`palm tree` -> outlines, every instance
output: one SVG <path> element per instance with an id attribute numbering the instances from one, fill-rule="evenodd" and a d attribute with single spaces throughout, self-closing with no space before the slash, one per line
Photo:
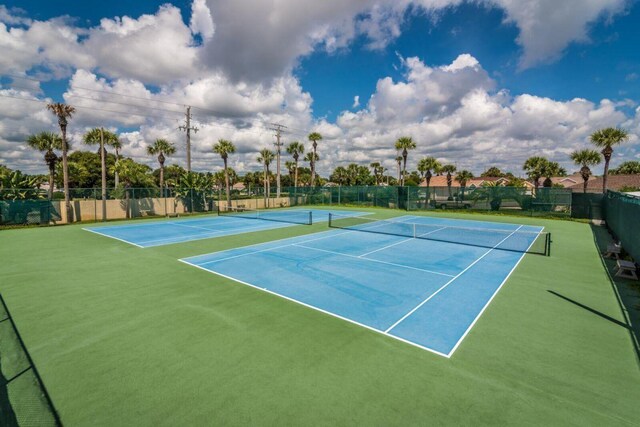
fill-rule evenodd
<path id="1" fill-rule="evenodd" d="M 330 180 L 337 183 L 337 184 L 341 186 L 348 182 L 349 176 L 348 178 L 348 173 L 347 169 L 342 166 L 337 166 L 334 170 L 330 177 Z"/>
<path id="2" fill-rule="evenodd" d="M 291 183 L 291 179 L 295 173 L 296 167 L 296 163 L 292 161 L 285 161 L 285 167 L 287 170 L 289 175 L 289 179 Z"/>
<path id="3" fill-rule="evenodd" d="M 571 159 L 573 160 L 575 164 L 581 166 L 580 173 L 583 179 L 584 183 L 583 192 L 586 193 L 587 189 L 588 181 L 591 175 L 590 166 L 594 166 L 599 164 L 602 160 L 600 153 L 598 151 L 589 149 L 582 149 L 584 150 L 575 151 L 570 154 Z"/>
<path id="4" fill-rule="evenodd" d="M 542 185 L 545 187 L 552 187 L 553 183 L 551 177 L 566 176 L 566 170 L 560 166 L 557 162 L 550 161 L 544 166 L 543 174 L 546 178 Z"/>
<path id="5" fill-rule="evenodd" d="M 101 188 L 102 210 L 102 220 L 106 221 L 106 203 L 107 197 L 106 158 L 106 154 L 105 144 L 112 144 L 113 142 L 118 140 L 116 135 L 110 131 L 106 131 L 102 128 L 94 128 L 83 135 L 83 142 L 87 145 L 99 145 L 99 151 L 101 159 Z"/>
<path id="6" fill-rule="evenodd" d="M 397 177 L 398 185 L 401 185 L 401 181 L 402 165 L 402 160 L 403 160 L 402 156 L 398 155 L 400 156 L 396 156 L 395 160 L 397 164 Z"/>
<path id="7" fill-rule="evenodd" d="M 53 197 L 54 181 L 56 164 L 59 159 L 53 150 L 61 150 L 63 145 L 62 142 L 62 138 L 58 135 L 52 132 L 41 132 L 41 133 L 29 136 L 27 139 L 27 144 L 28 146 L 41 152 L 45 152 L 44 159 L 49 169 L 49 188 L 48 197 L 50 201 Z"/>
<path id="8" fill-rule="evenodd" d="M 166 159 L 164 155 L 171 155 L 175 153 L 176 149 L 174 144 L 165 139 L 156 139 L 153 144 L 147 147 L 147 154 L 152 155 L 158 155 L 157 159 L 160 165 L 160 177 L 159 181 L 161 192 L 164 198 L 164 164 Z"/>
<path id="9" fill-rule="evenodd" d="M 415 149 L 417 144 L 411 139 L 413 138 L 406 136 L 398 138 L 395 144 L 395 148 L 398 150 L 402 150 L 403 165 L 402 174 L 402 181 L 401 185 L 404 185 L 405 181 L 406 167 L 407 164 L 408 150 Z"/>
<path id="10" fill-rule="evenodd" d="M 615 128 L 609 128 L 601 129 L 591 134 L 590 139 L 592 143 L 598 148 L 602 148 L 601 152 L 605 160 L 603 180 L 603 193 L 606 192 L 609 164 L 613 151 L 613 146 L 621 144 L 629 139 L 629 135 L 627 131 L 623 129 Z"/>
<path id="11" fill-rule="evenodd" d="M 72 222 L 72 211 L 70 203 L 69 188 L 68 159 L 68 152 L 69 146 L 66 133 L 67 131 L 68 119 L 71 119 L 76 110 L 73 106 L 62 103 L 51 103 L 46 105 L 48 110 L 49 110 L 57 117 L 59 126 L 61 131 L 62 141 L 62 153 L 63 175 L 63 182 L 66 217 L 67 222 Z"/>
<path id="12" fill-rule="evenodd" d="M 474 176 L 470 171 L 466 170 L 462 170 L 456 175 L 455 180 L 460 183 L 461 191 L 461 193 L 460 200 L 464 200 L 464 194 L 466 185 L 468 181 L 469 180 L 474 178 Z"/>
<path id="13" fill-rule="evenodd" d="M 535 189 L 537 190 L 539 186 L 539 179 L 543 176 L 548 167 L 548 160 L 542 157 L 536 156 L 527 159 L 523 165 L 523 170 L 525 170 L 529 178 L 534 181 Z"/>
<path id="14" fill-rule="evenodd" d="M 265 198 L 265 207 L 268 207 L 268 202 L 270 195 L 269 165 L 273 160 L 275 155 L 271 150 L 267 149 L 262 149 L 259 153 L 257 160 L 259 163 L 263 164 L 264 170 L 264 177 L 263 181 Z"/>
<path id="15" fill-rule="evenodd" d="M 442 173 L 446 172 L 446 176 L 448 189 L 449 198 L 452 198 L 452 193 L 451 189 L 452 183 L 452 176 L 451 174 L 456 172 L 456 166 L 451 164 L 446 164 L 448 165 L 445 165 L 440 168 L 440 172 Z"/>
<path id="16" fill-rule="evenodd" d="M 217 143 L 212 146 L 213 150 L 215 153 L 220 155 L 224 163 L 225 181 L 226 190 L 227 208 L 231 208 L 231 201 L 229 180 L 228 165 L 228 155 L 235 153 L 236 148 L 232 142 L 228 140 L 223 139 L 219 139 Z"/>
<path id="17" fill-rule="evenodd" d="M 122 144 L 119 139 L 117 139 L 111 143 L 111 145 L 114 149 L 115 153 L 115 161 L 116 165 L 119 162 L 120 158 L 120 151 L 122 148 Z M 114 187 L 118 189 L 119 183 L 119 174 L 116 169 L 114 176 Z"/>
<path id="18" fill-rule="evenodd" d="M 430 156 L 420 159 L 418 163 L 417 168 L 420 173 L 422 178 L 426 180 L 426 187 L 427 185 L 425 204 L 425 209 L 428 205 L 429 196 L 430 188 L 430 181 L 432 177 L 432 171 L 440 168 L 441 166 L 439 162 L 433 157 Z"/>
<path id="19" fill-rule="evenodd" d="M 295 171 L 294 186 L 297 187 L 298 185 L 298 164 L 299 156 L 304 153 L 304 145 L 297 141 L 293 141 L 287 146 L 286 150 L 293 158 L 295 162 Z"/>
<path id="20" fill-rule="evenodd" d="M 308 152 L 305 156 L 303 160 L 309 162 L 310 166 L 310 168 L 312 172 L 309 183 L 311 187 L 313 187 L 315 178 L 314 175 L 314 168 L 315 164 L 319 159 L 319 157 L 317 153 L 312 152 Z"/>
<path id="21" fill-rule="evenodd" d="M 373 162 L 368 166 L 372 168 L 372 172 L 374 176 L 375 180 L 375 185 L 378 186 L 379 184 L 379 170 L 381 166 L 379 162 Z"/>
<path id="22" fill-rule="evenodd" d="M 315 165 L 319 158 L 317 155 L 317 141 L 324 139 L 321 134 L 317 132 L 313 132 L 308 135 L 308 139 L 312 142 L 313 151 L 313 155 L 312 160 L 310 163 L 311 175 L 311 187 L 315 186 L 315 180 L 316 176 Z"/>

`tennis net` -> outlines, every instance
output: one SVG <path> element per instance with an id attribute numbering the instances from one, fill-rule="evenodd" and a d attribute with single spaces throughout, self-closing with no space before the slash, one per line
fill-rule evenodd
<path id="1" fill-rule="evenodd" d="M 218 215 L 223 216 L 230 216 L 251 219 L 263 220 L 290 223 L 296 224 L 309 225 L 313 223 L 311 211 L 301 210 L 267 210 L 249 209 L 225 206 L 218 206 Z"/>
<path id="2" fill-rule="evenodd" d="M 516 252 L 544 255 L 550 255 L 551 235 L 547 232 L 537 232 L 529 231 L 496 229 L 450 226 L 431 224 L 423 224 L 386 220 L 378 220 L 361 217 L 348 217 L 329 213 L 329 227 L 357 231 L 391 235 L 451 243 Z"/>

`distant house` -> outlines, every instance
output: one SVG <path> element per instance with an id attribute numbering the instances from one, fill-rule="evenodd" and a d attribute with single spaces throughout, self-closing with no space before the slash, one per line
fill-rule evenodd
<path id="1" fill-rule="evenodd" d="M 506 186 L 510 179 L 503 177 L 477 177 L 467 181 L 466 188 L 471 189 L 483 186 L 486 183 L 492 182 L 499 186 Z M 430 181 L 430 187 L 447 187 L 447 181 L 446 176 L 442 175 L 443 176 L 433 176 Z M 460 188 L 460 183 L 455 180 L 455 175 L 452 175 L 452 181 L 451 188 Z M 427 187 L 426 179 L 425 179 L 420 183 L 420 187 Z M 533 184 L 525 181 L 525 186 L 533 189 Z"/>
<path id="2" fill-rule="evenodd" d="M 607 189 L 617 191 L 625 187 L 629 187 L 640 188 L 640 174 L 631 174 L 627 175 L 609 175 L 607 181 Z M 603 177 L 595 177 L 589 180 L 587 186 L 587 192 L 594 193 L 602 192 L 603 182 Z M 578 183 L 569 187 L 573 192 L 582 192 L 584 187 L 582 180 Z"/>
<path id="3" fill-rule="evenodd" d="M 242 182 L 237 182 L 232 186 L 232 190 L 242 191 L 246 188 L 244 183 Z"/>

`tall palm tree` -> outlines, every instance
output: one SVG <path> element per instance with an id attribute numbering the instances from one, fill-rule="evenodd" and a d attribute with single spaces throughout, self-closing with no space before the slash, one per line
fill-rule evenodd
<path id="1" fill-rule="evenodd" d="M 61 131 L 62 143 L 63 184 L 66 216 L 67 222 L 73 222 L 72 214 L 73 214 L 70 203 L 69 186 L 68 159 L 68 153 L 69 145 L 67 139 L 67 130 L 68 120 L 72 117 L 76 110 L 73 106 L 62 103 L 51 103 L 47 105 L 47 109 L 53 113 L 57 117 L 59 126 Z"/>
<path id="2" fill-rule="evenodd" d="M 121 140 L 117 139 L 111 143 L 111 145 L 114 149 L 115 153 L 115 161 L 116 165 L 119 162 L 120 158 L 120 150 L 122 149 L 122 145 Z M 116 170 L 114 174 L 114 187 L 118 189 L 119 183 L 119 172 Z"/>
<path id="3" fill-rule="evenodd" d="M 539 186 L 539 181 L 541 177 L 545 174 L 545 171 L 548 167 L 548 160 L 543 157 L 538 156 L 534 156 L 527 159 L 523 165 L 523 170 L 525 170 L 529 178 L 534 181 L 535 189 L 537 190 Z"/>
<path id="4" fill-rule="evenodd" d="M 295 170 L 294 187 L 298 187 L 298 166 L 299 156 L 304 153 L 304 145 L 297 141 L 293 141 L 287 146 L 286 150 L 288 154 L 292 155 L 295 162 Z"/>
<path id="5" fill-rule="evenodd" d="M 285 168 L 287 169 L 289 176 L 290 182 L 294 175 L 296 170 L 296 163 L 293 161 L 285 161 Z"/>
<path id="6" fill-rule="evenodd" d="M 452 173 L 456 173 L 456 166 L 451 164 L 448 164 L 441 167 L 440 170 L 441 173 L 446 173 L 447 184 L 449 197 L 451 198 L 452 197 L 452 193 L 451 189 L 452 185 Z"/>
<path id="7" fill-rule="evenodd" d="M 426 187 L 427 187 L 425 195 L 425 209 L 428 205 L 428 201 L 430 197 L 430 182 L 432 177 L 432 173 L 431 171 L 441 167 L 438 161 L 433 157 L 430 156 L 420 159 L 418 163 L 417 168 L 421 175 L 422 179 L 426 179 Z"/>
<path id="8" fill-rule="evenodd" d="M 314 169 L 313 169 L 316 163 L 319 159 L 319 155 L 317 153 L 311 152 L 307 152 L 303 160 L 310 163 L 310 168 L 313 172 Z M 309 184 L 312 188 L 314 184 L 314 175 L 312 174 L 309 180 Z"/>
<path id="9" fill-rule="evenodd" d="M 408 155 L 408 150 L 414 149 L 416 148 L 416 144 L 411 137 L 407 136 L 403 136 L 398 139 L 395 144 L 395 148 L 398 150 L 402 150 L 403 165 L 402 174 L 402 181 L 401 185 L 404 185 L 405 181 L 406 168 Z"/>
<path id="10" fill-rule="evenodd" d="M 397 166 L 397 181 L 398 181 L 397 185 L 401 185 L 402 162 L 403 159 L 401 155 L 399 155 L 395 157 L 395 159 Z"/>
<path id="11" fill-rule="evenodd" d="M 464 194 L 467 182 L 472 179 L 474 178 L 474 176 L 470 171 L 466 170 L 462 170 L 456 175 L 455 180 L 460 183 L 461 191 L 461 195 L 460 200 L 464 200 Z"/>
<path id="12" fill-rule="evenodd" d="M 212 146 L 213 150 L 215 153 L 220 155 L 224 163 L 225 181 L 226 190 L 227 208 L 231 208 L 231 202 L 230 189 L 228 167 L 228 155 L 235 153 L 236 148 L 232 142 L 228 140 L 223 139 L 219 139 L 217 143 Z"/>
<path id="13" fill-rule="evenodd" d="M 372 172 L 374 176 L 375 181 L 375 185 L 378 186 L 379 184 L 379 170 L 381 166 L 382 165 L 378 162 L 373 162 L 368 166 L 372 168 Z"/>
<path id="14" fill-rule="evenodd" d="M 275 154 L 271 150 L 267 149 L 262 149 L 259 154 L 257 161 L 263 165 L 264 180 L 263 180 L 265 199 L 265 207 L 268 207 L 268 201 L 270 197 L 270 190 L 269 167 L 270 163 L 274 160 Z"/>
<path id="15" fill-rule="evenodd" d="M 158 155 L 157 159 L 160 165 L 160 177 L 159 181 L 161 192 L 164 198 L 164 164 L 166 159 L 165 156 L 173 155 L 176 151 L 175 145 L 167 140 L 165 139 L 156 139 L 153 144 L 147 147 L 147 154 L 152 155 Z"/>
<path id="16" fill-rule="evenodd" d="M 310 163 L 311 175 L 311 186 L 312 188 L 315 184 L 316 172 L 315 168 L 316 162 L 320 159 L 317 155 L 317 142 L 323 139 L 322 135 L 317 132 L 313 132 L 308 135 L 308 139 L 312 142 L 313 151 L 313 155 L 312 160 Z"/>
<path id="17" fill-rule="evenodd" d="M 41 133 L 29 136 L 27 139 L 27 144 L 28 146 L 41 152 L 45 152 L 44 159 L 49 169 L 49 186 L 48 197 L 50 201 L 53 197 L 53 194 L 56 164 L 59 159 L 54 150 L 61 150 L 63 145 L 61 137 L 53 132 L 41 132 Z"/>
<path id="18" fill-rule="evenodd" d="M 609 164 L 613 151 L 613 146 L 621 144 L 629 139 L 629 135 L 627 131 L 623 129 L 610 127 L 610 128 L 601 129 L 591 134 L 590 139 L 592 143 L 598 148 L 602 148 L 601 152 L 605 160 L 603 180 L 603 193 L 606 192 Z"/>
<path id="19" fill-rule="evenodd" d="M 594 166 L 599 164 L 602 160 L 600 153 L 598 151 L 589 149 L 582 149 L 584 150 L 575 151 L 570 154 L 571 159 L 573 160 L 576 165 L 581 166 L 580 173 L 583 179 L 584 183 L 583 192 L 586 193 L 587 189 L 588 181 L 592 173 L 591 174 L 590 166 Z"/>
<path id="20" fill-rule="evenodd" d="M 87 145 L 99 145 L 99 150 L 101 161 L 101 189 L 102 211 L 102 220 L 106 222 L 106 216 L 107 182 L 106 174 L 107 170 L 106 165 L 106 154 L 105 144 L 112 144 L 113 142 L 118 140 L 117 136 L 113 133 L 107 130 L 106 131 L 102 128 L 94 128 L 87 132 L 83 137 L 83 142 Z"/>

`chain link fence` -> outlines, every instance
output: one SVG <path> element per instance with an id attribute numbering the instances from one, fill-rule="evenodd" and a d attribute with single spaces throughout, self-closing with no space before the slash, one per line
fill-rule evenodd
<path id="1" fill-rule="evenodd" d="M 606 223 L 609 229 L 620 242 L 627 253 L 635 260 L 640 260 L 640 198 L 622 193 L 608 190 L 603 200 L 604 200 L 604 210 Z"/>
<path id="2" fill-rule="evenodd" d="M 333 205 L 378 207 L 411 211 L 432 210 L 465 210 L 508 213 L 531 216 L 549 216 L 568 217 L 572 215 L 572 192 L 566 189 L 552 188 L 533 189 L 509 187 L 478 187 L 471 188 L 429 187 L 356 186 L 312 187 L 283 187 L 279 199 L 274 188 L 267 195 L 262 185 L 240 190 L 234 189 L 231 193 L 231 206 L 249 209 L 261 209 L 279 207 L 315 205 Z M 224 189 L 190 190 L 122 187 L 108 190 L 103 202 L 100 188 L 70 189 L 70 210 L 71 218 L 67 218 L 63 192 L 55 192 L 52 200 L 48 200 L 46 192 L 0 192 L 0 225 L 46 225 L 81 221 L 85 222 L 160 216 L 175 216 L 216 212 L 219 204 L 226 204 L 226 193 Z"/>

